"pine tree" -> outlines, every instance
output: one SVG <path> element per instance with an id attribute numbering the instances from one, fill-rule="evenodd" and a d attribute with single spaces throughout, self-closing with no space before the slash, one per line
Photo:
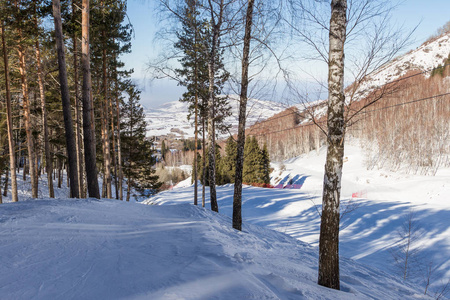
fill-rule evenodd
<path id="1" fill-rule="evenodd" d="M 89 23 L 90 17 L 89 0 L 82 0 L 82 65 L 83 79 L 82 92 L 83 114 L 83 123 L 85 159 L 85 166 L 86 170 L 88 191 L 90 197 L 100 198 L 98 183 L 98 174 L 96 164 L 95 133 L 95 125 L 94 120 L 93 105 L 91 97 L 92 87 L 90 65 L 90 60 Z"/>
<path id="2" fill-rule="evenodd" d="M 122 122 L 121 125 L 121 139 L 123 152 L 124 168 L 124 173 L 127 178 L 127 193 L 126 200 L 130 201 L 131 189 L 135 188 L 139 190 L 148 189 L 156 189 L 159 185 L 157 182 L 157 176 L 153 176 L 154 172 L 153 167 L 156 162 L 156 158 L 154 156 L 153 141 L 148 141 L 145 136 L 146 130 L 146 126 L 144 110 L 139 103 L 140 97 L 140 91 L 130 82 L 128 82 L 128 87 L 126 91 L 129 100 L 125 102 L 121 111 Z"/>
<path id="3" fill-rule="evenodd" d="M 262 182 L 259 180 L 260 174 L 259 170 L 261 162 L 261 155 L 259 146 L 257 141 L 255 137 L 247 138 L 244 149 L 244 153 L 243 176 L 243 182 L 247 184 L 258 183 Z"/>
<path id="4" fill-rule="evenodd" d="M 5 34 L 5 24 L 4 19 L 0 20 L 1 24 L 2 55 L 3 56 L 4 72 L 6 92 L 6 113 L 7 119 L 8 141 L 9 151 L 10 165 L 11 177 L 12 199 L 13 203 L 18 201 L 18 196 L 16 176 L 16 165 L 15 146 L 15 142 L 13 136 L 12 110 L 11 99 L 10 87 L 9 72 L 9 65 Z"/>
<path id="5" fill-rule="evenodd" d="M 236 142 L 231 135 L 226 141 L 225 150 L 225 157 L 221 161 L 219 165 L 219 172 L 221 173 L 223 184 L 228 183 L 234 183 L 235 179 L 235 169 L 236 165 L 237 153 Z"/>
<path id="6" fill-rule="evenodd" d="M 70 195 L 75 198 L 79 198 L 79 191 L 78 178 L 76 148 L 75 137 L 73 128 L 73 124 L 71 112 L 71 107 L 69 93 L 65 55 L 65 50 L 63 38 L 60 2 L 59 0 L 53 0 L 53 12 L 55 28 L 55 32 L 58 57 L 59 74 L 59 78 L 61 89 L 61 94 L 63 109 L 65 129 L 66 149 L 67 149 L 70 179 Z"/>
<path id="7" fill-rule="evenodd" d="M 205 186 L 210 186 L 210 179 L 208 170 L 209 160 L 209 148 L 206 148 L 205 151 L 206 155 L 202 156 L 199 153 L 199 158 L 198 173 L 202 175 L 205 170 L 205 176 L 200 178 L 201 183 Z M 218 165 L 220 165 L 222 161 L 222 158 L 220 152 L 220 147 L 217 143 L 215 149 L 216 147 L 215 155 Z M 217 184 L 224 184 L 229 182 L 224 182 L 222 174 L 218 171 L 216 175 Z M 205 168 L 202 167 L 205 166 Z"/>
<path id="8" fill-rule="evenodd" d="M 262 151 L 262 170 L 263 182 L 266 184 L 270 184 L 270 160 L 269 153 L 267 148 L 267 144 L 264 144 Z"/>

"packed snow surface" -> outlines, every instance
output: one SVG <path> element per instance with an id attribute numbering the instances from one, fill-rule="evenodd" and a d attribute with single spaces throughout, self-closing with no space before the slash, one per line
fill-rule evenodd
<path id="1" fill-rule="evenodd" d="M 396 278 L 348 259 L 342 258 L 342 292 L 316 286 L 317 252 L 315 248 L 281 233 L 246 223 L 242 233 L 231 229 L 229 218 L 188 204 L 150 206 L 113 200 L 101 200 L 47 199 L 26 201 L 1 205 L 0 232 L 1 241 L 0 272 L 0 295 L 2 299 L 301 299 L 363 299 L 372 298 L 395 299 L 400 295 L 405 299 L 419 296 L 418 292 L 400 283 Z"/>
<path id="2" fill-rule="evenodd" d="M 285 162 L 285 171 L 275 170 L 272 180 L 287 186 L 294 181 L 298 183 L 297 189 L 268 189 L 245 187 L 243 211 L 244 220 L 243 231 L 239 232 L 231 228 L 232 185 L 218 187 L 220 215 L 207 209 L 191 205 L 193 188 L 185 182 L 178 187 L 145 201 L 148 205 L 141 203 L 102 199 L 56 199 L 24 200 L 30 189 L 20 181 L 21 202 L 0 204 L 0 299 L 418 299 L 427 298 L 422 287 L 413 280 L 404 282 L 392 267 L 388 250 L 395 241 L 394 232 L 409 209 L 413 207 L 422 225 L 424 258 L 432 259 L 437 271 L 434 286 L 430 287 L 431 296 L 449 274 L 450 232 L 449 228 L 450 212 L 448 204 L 449 188 L 449 171 L 444 170 L 435 177 L 407 176 L 378 171 L 367 171 L 360 165 L 362 157 L 358 147 L 347 147 L 343 189 L 344 203 L 355 191 L 365 198 L 356 198 L 362 205 L 344 218 L 341 236 L 341 292 L 317 286 L 318 237 L 319 219 L 313 200 L 318 203 L 324 153 L 315 153 Z M 67 189 L 64 185 L 58 193 L 62 198 Z M 423 280 L 418 272 L 413 279 Z M 41 194 L 45 194 L 45 186 L 41 184 Z"/>
<path id="3" fill-rule="evenodd" d="M 346 144 L 341 195 L 341 213 L 345 212 L 341 219 L 340 246 L 341 255 L 372 266 L 400 279 L 404 278 L 394 259 L 394 254 L 400 251 L 399 244 L 405 239 L 400 233 L 409 216 L 413 216 L 415 231 L 411 251 L 413 255 L 408 267 L 410 274 L 407 282 L 413 283 L 424 291 L 427 268 L 431 266 L 433 271 L 430 277 L 431 286 L 428 291 L 432 295 L 444 288 L 450 278 L 450 169 L 442 169 L 434 176 L 407 175 L 406 169 L 398 173 L 381 170 L 367 170 L 365 166 L 365 155 L 357 143 Z M 275 169 L 271 176 L 272 185 L 285 188 L 264 189 L 248 186 L 243 187 L 243 218 L 244 222 L 271 228 L 317 247 L 319 238 L 320 217 L 323 175 L 326 151 L 322 148 L 319 153 L 313 152 L 284 162 L 282 169 L 280 164 L 274 165 Z M 192 203 L 193 186 L 160 193 L 145 203 L 164 204 Z M 219 212 L 228 217 L 232 216 L 233 184 L 217 188 Z M 206 199 L 209 200 L 209 188 L 206 188 Z M 344 278 L 349 277 L 344 270 L 341 274 Z M 205 207 L 211 207 L 208 201 Z M 406 299 L 398 295 L 397 299 Z"/>

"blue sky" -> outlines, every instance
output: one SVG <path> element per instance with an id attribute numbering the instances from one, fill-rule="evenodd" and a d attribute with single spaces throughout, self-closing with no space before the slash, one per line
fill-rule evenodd
<path id="1" fill-rule="evenodd" d="M 158 0 L 128 0 L 128 16 L 135 30 L 134 37 L 132 41 L 132 53 L 122 56 L 127 68 L 134 68 L 135 72 L 133 78 L 139 86 L 142 91 L 142 102 L 145 107 L 156 107 L 166 102 L 178 100 L 184 90 L 172 82 L 161 80 L 150 82 L 149 74 L 146 71 L 146 65 L 148 61 L 155 57 L 159 50 L 157 45 L 154 44 L 154 37 L 158 27 L 157 17 L 155 11 L 155 6 Z M 412 49 L 418 46 L 423 42 L 440 27 L 450 20 L 450 0 L 404 0 L 394 13 L 394 19 L 399 24 L 404 24 L 405 28 L 410 29 L 420 23 L 420 24 L 413 37 L 415 41 L 411 48 Z"/>

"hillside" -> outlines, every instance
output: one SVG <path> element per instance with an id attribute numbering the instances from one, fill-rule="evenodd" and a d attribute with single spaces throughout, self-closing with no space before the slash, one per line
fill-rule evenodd
<path id="1" fill-rule="evenodd" d="M 450 181 L 450 168 L 441 168 L 435 176 L 407 175 L 401 172 L 391 172 L 385 169 L 375 170 L 367 170 L 365 166 L 366 156 L 356 140 L 346 146 L 341 197 L 341 214 L 340 251 L 341 255 L 376 268 L 399 279 L 403 279 L 402 260 L 395 260 L 405 239 L 404 227 L 411 215 L 414 229 L 410 261 L 408 267 L 408 282 L 413 284 L 420 290 L 425 291 L 427 275 L 427 268 L 431 266 L 429 295 L 439 294 L 450 281 Z M 271 228 L 317 247 L 319 238 L 321 199 L 326 148 L 321 148 L 319 152 L 313 152 L 273 165 L 275 169 L 271 177 L 271 183 L 285 188 L 265 189 L 247 186 L 243 190 L 243 198 L 242 213 L 244 222 Z M 185 186 L 161 193 L 146 202 L 150 204 L 176 204 L 192 202 L 193 186 Z M 232 185 L 218 187 L 217 194 L 220 214 L 231 217 L 234 189 Z M 341 276 L 344 280 L 350 278 L 344 270 Z M 397 294 L 396 299 L 411 299 Z M 209 188 L 205 198 L 209 199 Z"/>
<path id="2" fill-rule="evenodd" d="M 178 138 L 189 138 L 194 136 L 193 120 L 189 121 L 187 118 L 188 114 L 188 104 L 177 101 L 164 104 L 158 108 L 150 108 L 145 111 L 146 117 L 146 121 L 148 125 L 147 130 L 147 136 L 164 136 L 171 135 Z M 252 125 L 258 121 L 266 119 L 285 109 L 285 106 L 279 103 L 254 99 L 249 99 L 247 113 L 248 117 L 247 122 L 248 125 Z M 226 119 L 226 123 L 232 126 L 231 132 L 237 131 L 239 108 L 239 96 L 229 95 L 232 115 Z"/>
<path id="3" fill-rule="evenodd" d="M 0 238 L 2 242 L 0 261 L 0 294 L 2 299 L 227 299 L 396 299 L 423 299 L 423 295 L 412 287 L 401 283 L 397 278 L 349 259 L 342 258 L 342 292 L 321 287 L 316 284 L 317 270 L 317 249 L 284 234 L 246 223 L 243 232 L 232 230 L 230 218 L 191 205 L 151 206 L 114 200 L 75 199 L 40 199 L 0 205 Z"/>
<path id="4" fill-rule="evenodd" d="M 372 152 L 372 167 L 387 165 L 394 171 L 405 165 L 411 166 L 410 172 L 433 175 L 441 166 L 449 167 L 450 155 L 450 122 L 450 96 L 448 86 L 449 82 L 450 68 L 447 64 L 450 53 L 450 32 L 425 43 L 416 49 L 395 59 L 367 76 L 362 82 L 347 108 L 347 119 L 352 118 L 346 135 L 365 140 Z M 325 136 L 321 130 L 311 122 L 311 113 L 320 125 L 325 126 L 326 112 L 325 101 L 306 105 L 300 104 L 266 120 L 260 121 L 246 131 L 250 135 L 256 136 L 261 144 L 267 144 L 271 157 L 278 161 L 294 157 L 312 150 L 317 150 L 325 144 Z M 355 85 L 350 85 L 347 89 L 347 101 L 350 101 L 350 94 Z M 445 66 L 433 72 L 434 67 Z M 368 107 L 364 107 L 373 101 L 377 101 Z"/>

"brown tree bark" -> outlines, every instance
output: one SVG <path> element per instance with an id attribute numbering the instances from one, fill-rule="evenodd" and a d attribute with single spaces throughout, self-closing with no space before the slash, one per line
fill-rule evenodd
<path id="1" fill-rule="evenodd" d="M 237 154 L 235 174 L 235 180 L 233 202 L 233 228 L 240 230 L 242 229 L 242 186 L 243 168 L 244 156 L 245 134 L 246 112 L 249 77 L 248 79 L 249 58 L 251 35 L 251 31 L 253 16 L 253 12 L 254 0 L 249 0 L 247 9 L 244 42 L 242 65 L 241 90 L 240 97 L 239 120 L 237 146 Z"/>
<path id="2" fill-rule="evenodd" d="M 123 201 L 123 177 L 122 160 L 121 141 L 120 120 L 120 102 L 118 90 L 118 83 L 117 72 L 116 67 L 117 69 L 116 59 L 116 55 L 114 52 L 114 57 L 115 67 L 114 72 L 115 72 L 114 76 L 115 84 L 115 90 L 116 112 L 116 127 L 117 135 L 118 163 L 118 181 L 119 199 Z"/>
<path id="3" fill-rule="evenodd" d="M 112 198 L 111 181 L 111 163 L 110 142 L 108 121 L 109 119 L 108 91 L 107 67 L 106 56 L 106 46 L 105 44 L 102 53 L 102 58 L 103 80 L 102 79 L 103 87 L 103 94 L 101 115 L 102 133 L 103 150 L 104 150 L 103 156 L 104 162 L 104 185 L 106 185 L 106 198 Z M 105 38 L 106 34 L 103 31 L 103 37 Z"/>
<path id="4" fill-rule="evenodd" d="M 7 192 L 9 180 L 9 169 L 7 168 L 6 170 L 5 181 L 3 195 L 4 196 L 6 197 L 7 196 Z"/>
<path id="5" fill-rule="evenodd" d="M 202 120 L 202 153 L 203 161 L 202 176 L 203 180 L 202 191 L 202 207 L 205 207 L 205 192 L 206 172 L 206 134 L 205 121 L 203 117 Z"/>
<path id="6" fill-rule="evenodd" d="M 42 116 L 43 136 L 44 147 L 45 161 L 45 168 L 47 175 L 48 186 L 49 192 L 49 197 L 54 199 L 54 190 L 52 176 L 53 169 L 51 156 L 50 149 L 47 119 L 47 111 L 44 86 L 44 81 L 41 63 L 40 46 L 39 39 L 36 37 L 35 45 L 36 49 L 36 59 L 38 78 L 39 91 L 40 95 Z M 36 12 L 36 6 L 35 11 L 34 21 L 36 30 L 38 30 L 38 22 Z"/>
<path id="7" fill-rule="evenodd" d="M 109 104 L 109 110 L 110 116 L 109 120 L 111 128 L 112 146 L 112 161 L 114 172 L 114 181 L 115 193 L 115 197 L 118 201 L 119 198 L 118 183 L 118 172 L 117 163 L 116 150 L 115 152 L 116 146 L 116 135 L 115 130 L 114 115 L 114 111 L 112 99 L 110 98 L 108 102 Z"/>
<path id="8" fill-rule="evenodd" d="M 73 53 L 74 75 L 74 87 L 75 103 L 74 101 L 75 109 L 75 138 L 76 144 L 78 180 L 79 188 L 79 194 L 82 199 L 86 197 L 84 182 L 84 167 L 84 162 L 81 132 L 81 116 L 80 107 L 79 86 L 78 82 L 79 78 L 78 73 L 78 43 L 76 33 L 74 29 L 72 40 L 73 42 Z M 75 24 L 76 20 L 76 1 L 72 0 L 72 20 Z"/>
<path id="9" fill-rule="evenodd" d="M 327 287 L 340 290 L 339 261 L 339 247 L 340 197 L 341 183 L 344 149 L 345 126 L 344 113 L 345 104 L 344 83 L 344 46 L 346 35 L 346 20 L 347 0 L 332 0 L 331 5 L 331 12 L 329 38 L 329 59 L 328 64 L 329 68 L 328 79 L 328 98 L 327 125 L 328 129 L 327 140 L 328 144 L 323 189 L 323 203 L 321 221 L 319 244 L 319 261 L 318 284 Z"/>
<path id="10" fill-rule="evenodd" d="M 10 85 L 9 72 L 9 67 L 8 63 L 7 50 L 5 38 L 5 30 L 4 21 L 0 19 L 1 25 L 1 31 L 2 47 L 4 67 L 5 80 L 6 96 L 6 104 L 7 126 L 8 136 L 9 156 L 10 160 L 11 180 L 12 202 L 17 202 L 18 200 L 17 186 L 15 146 L 13 134 L 12 114 L 11 103 Z"/>
<path id="11" fill-rule="evenodd" d="M 83 114 L 83 129 L 84 137 L 85 159 L 86 174 L 89 197 L 100 198 L 97 174 L 96 160 L 95 137 L 92 99 L 91 94 L 92 90 L 91 83 L 90 60 L 89 37 L 89 0 L 82 0 L 82 65 L 83 81 L 82 92 Z"/>
<path id="12" fill-rule="evenodd" d="M 25 50 L 21 43 L 22 39 L 22 30 L 20 29 L 18 30 L 19 40 L 18 46 L 19 66 L 19 71 L 21 76 L 21 80 L 23 100 L 24 122 L 26 135 L 27 139 L 28 161 L 29 165 L 30 179 L 32 191 L 32 198 L 38 198 L 38 192 L 37 169 L 34 163 L 35 161 L 34 142 L 32 134 L 31 115 L 30 109 L 29 94 L 28 86 L 26 65 Z"/>
<path id="13" fill-rule="evenodd" d="M 68 172 L 70 184 L 70 195 L 74 198 L 79 198 L 79 189 L 78 178 L 77 161 L 76 146 L 71 109 L 68 83 L 67 78 L 67 73 L 65 57 L 63 36 L 60 6 L 60 0 L 52 0 L 53 8 L 53 13 L 55 28 L 55 40 L 57 48 L 59 72 L 59 77 L 61 92 L 65 131 L 66 146 L 68 158 Z"/>

